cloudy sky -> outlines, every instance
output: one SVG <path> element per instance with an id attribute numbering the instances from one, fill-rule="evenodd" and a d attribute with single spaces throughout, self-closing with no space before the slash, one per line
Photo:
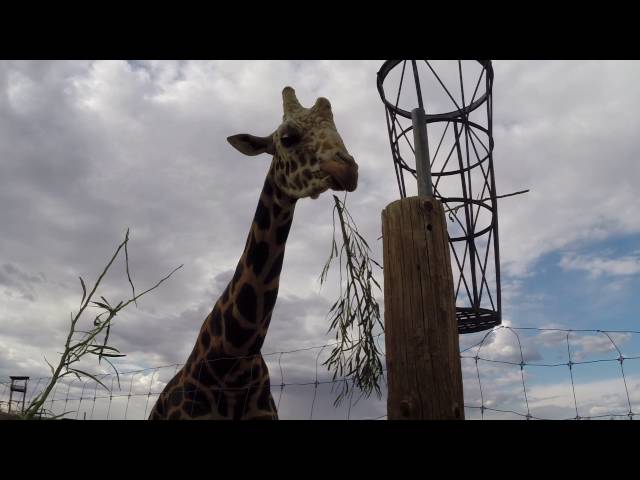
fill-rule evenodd
<path id="1" fill-rule="evenodd" d="M 82 292 L 77 277 L 94 282 L 127 229 L 132 229 L 129 250 L 133 282 L 139 291 L 152 285 L 177 265 L 185 264 L 169 281 L 117 318 L 110 343 L 128 355 L 118 363 L 121 371 L 150 369 L 127 377 L 121 388 L 141 394 L 127 412 L 128 418 L 143 418 L 147 391 L 158 391 L 175 370 L 173 366 L 186 360 L 200 325 L 228 281 L 242 251 L 270 157 L 245 157 L 228 145 L 226 137 L 235 133 L 269 134 L 281 122 L 281 89 L 293 85 L 302 104 L 309 107 L 319 95 L 331 99 L 337 128 L 360 167 L 359 189 L 346 197 L 349 210 L 373 249 L 372 256 L 382 262 L 380 211 L 398 197 L 382 103 L 376 88 L 376 74 L 383 61 L 10 61 L 0 65 L 0 381 L 12 375 L 46 376 L 45 356 L 52 362 L 63 343 L 71 311 L 77 311 Z M 494 61 L 494 159 L 498 194 L 530 189 L 530 193 L 501 200 L 499 220 L 504 322 L 506 326 L 639 331 L 636 313 L 640 304 L 640 220 L 637 182 L 640 178 L 640 142 L 640 62 L 623 61 L 502 61 Z M 299 201 L 289 239 L 277 306 L 263 352 L 303 351 L 267 356 L 274 385 L 286 384 L 281 393 L 274 387 L 282 418 L 377 418 L 385 414 L 385 400 L 371 399 L 333 409 L 330 384 L 298 385 L 329 378 L 321 364 L 329 349 L 315 348 L 331 342 L 326 315 L 338 292 L 337 271 L 322 290 L 317 280 L 330 249 L 332 197 L 326 193 L 318 199 Z M 629 411 L 619 362 L 603 362 L 573 367 L 581 416 Z M 559 418 L 576 415 L 568 367 L 525 368 L 530 408 L 540 416 Z M 526 413 L 519 367 L 483 364 L 483 402 L 488 406 Z M 566 339 L 557 332 L 522 332 L 526 361 L 551 364 L 567 361 Z M 572 336 L 571 351 L 583 360 L 616 358 L 617 351 L 600 333 Z M 514 332 L 503 329 L 486 338 L 481 357 L 521 361 Z M 110 299 L 127 299 L 129 286 L 120 261 L 105 280 L 101 294 Z M 637 413 L 640 407 L 640 359 L 624 363 L 628 391 Z M 464 359 L 466 404 L 481 404 L 475 361 Z M 628 333 L 613 339 L 626 356 L 640 355 L 640 334 Z M 478 343 L 484 334 L 461 336 L 462 349 Z M 470 408 L 467 417 L 479 416 Z"/>

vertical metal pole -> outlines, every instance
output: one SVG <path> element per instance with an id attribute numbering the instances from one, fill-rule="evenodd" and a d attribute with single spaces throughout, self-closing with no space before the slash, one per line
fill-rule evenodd
<path id="1" fill-rule="evenodd" d="M 22 408 L 21 413 L 24 414 L 25 403 L 27 390 L 28 382 L 29 378 L 27 377 L 24 381 L 24 390 L 23 395 Z"/>
<path id="2" fill-rule="evenodd" d="M 8 413 L 11 413 L 11 409 L 12 399 L 14 388 L 13 390 L 14 384 L 14 379 L 11 379 L 10 392 L 10 396 L 8 409 Z"/>
<path id="3" fill-rule="evenodd" d="M 412 110 L 412 117 L 414 140 L 415 155 L 416 161 L 416 169 L 418 189 L 418 196 L 433 196 L 432 177 L 431 179 L 430 163 L 425 113 L 423 109 L 419 107 Z"/>

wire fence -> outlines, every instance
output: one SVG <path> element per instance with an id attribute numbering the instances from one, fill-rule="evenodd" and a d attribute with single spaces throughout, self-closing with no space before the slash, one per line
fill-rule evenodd
<path id="1" fill-rule="evenodd" d="M 626 353 L 622 351 L 623 344 L 640 352 L 637 342 L 640 332 L 627 330 L 596 330 L 499 326 L 489 331 L 476 343 L 460 350 L 465 376 L 465 410 L 478 413 L 483 420 L 491 412 L 494 418 L 552 419 L 577 420 L 608 419 L 633 419 L 640 411 L 640 361 L 640 353 Z M 606 358 L 590 358 L 603 351 L 613 355 Z M 544 361 L 548 356 L 562 361 Z M 508 408 L 512 404 L 519 404 L 520 409 Z M 544 369 L 543 374 L 535 373 L 537 369 Z M 507 368 L 516 369 L 507 373 Z"/>
<path id="2" fill-rule="evenodd" d="M 322 365 L 335 343 L 262 354 L 270 373 L 272 394 L 281 419 L 345 419 L 378 420 L 386 418 L 386 401 L 385 396 L 362 399 L 354 389 L 352 380 L 348 378 L 334 378 Z M 63 379 L 57 383 L 43 407 L 47 415 L 60 415 L 64 418 L 77 419 L 146 419 L 159 395 L 167 384 L 178 372 L 184 363 L 170 364 L 115 373 L 98 373 L 93 375 L 108 388 L 93 380 Z M 26 402 L 26 406 L 51 380 L 50 376 L 30 379 Z M 235 366 L 241 367 L 240 362 L 259 358 L 260 354 L 251 356 L 218 358 L 210 362 L 232 362 L 227 375 L 233 376 Z M 0 384 L 0 411 L 8 411 L 10 380 L 1 379 Z M 252 387 L 238 385 L 231 382 L 222 387 L 214 387 L 209 390 L 237 393 L 248 392 Z M 333 403 L 340 388 L 346 388 L 351 394 L 337 407 Z M 23 396 L 13 395 L 12 411 L 19 411 Z M 375 337 L 380 348 L 383 337 L 379 334 Z"/>
<path id="3" fill-rule="evenodd" d="M 600 419 L 634 419 L 640 412 L 640 332 L 625 330 L 586 330 L 551 328 L 515 327 L 503 325 L 488 331 L 462 336 L 460 355 L 463 373 L 466 419 L 572 419 L 577 420 Z M 322 366 L 333 344 L 262 354 L 270 372 L 272 394 L 281 419 L 346 419 L 375 420 L 386 419 L 386 385 L 382 385 L 382 397 L 361 398 L 350 378 L 335 378 Z M 114 373 L 100 373 L 95 375 L 107 388 L 90 379 L 64 379 L 58 382 L 44 406 L 46 413 L 73 419 L 145 419 L 167 382 L 179 371 L 183 364 L 178 363 L 120 372 L 119 377 Z M 47 385 L 50 377 L 30 378 L 26 401 L 26 405 Z M 10 380 L 0 379 L 0 410 L 8 411 Z M 351 393 L 338 407 L 333 404 L 339 388 L 348 388 Z M 240 392 L 249 388 L 238 384 L 226 386 L 220 390 Z M 14 394 L 12 411 L 18 410 L 22 397 Z M 239 362 L 252 357 L 235 358 L 222 360 Z M 384 339 L 381 333 L 375 339 L 382 344 Z"/>

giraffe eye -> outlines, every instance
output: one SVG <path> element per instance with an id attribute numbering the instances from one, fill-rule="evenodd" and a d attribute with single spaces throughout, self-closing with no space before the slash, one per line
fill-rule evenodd
<path id="1" fill-rule="evenodd" d="M 296 134 L 292 133 L 287 133 L 282 136 L 280 140 L 281 140 L 282 145 L 287 148 L 288 148 L 296 144 L 300 141 L 300 136 Z"/>

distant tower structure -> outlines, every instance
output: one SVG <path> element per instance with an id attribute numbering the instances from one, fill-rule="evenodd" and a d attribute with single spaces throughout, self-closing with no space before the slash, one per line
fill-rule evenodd
<path id="1" fill-rule="evenodd" d="M 414 195 L 432 195 L 443 203 L 448 220 L 447 224 L 456 302 L 456 314 L 459 333 L 470 333 L 488 329 L 501 324 L 501 302 L 497 204 L 493 162 L 492 103 L 493 68 L 490 60 L 455 61 L 407 60 L 387 60 L 377 73 L 377 87 L 384 104 L 392 155 L 401 198 Z M 404 177 L 408 173 L 418 180 L 416 184 L 405 185 Z"/>
<path id="2" fill-rule="evenodd" d="M 30 377 L 26 376 L 10 376 L 11 381 L 10 390 L 10 396 L 8 410 L 11 414 L 11 408 L 13 400 L 13 392 L 22 393 L 22 402 L 21 413 L 24 413 L 26 394 L 28 381 Z"/>

